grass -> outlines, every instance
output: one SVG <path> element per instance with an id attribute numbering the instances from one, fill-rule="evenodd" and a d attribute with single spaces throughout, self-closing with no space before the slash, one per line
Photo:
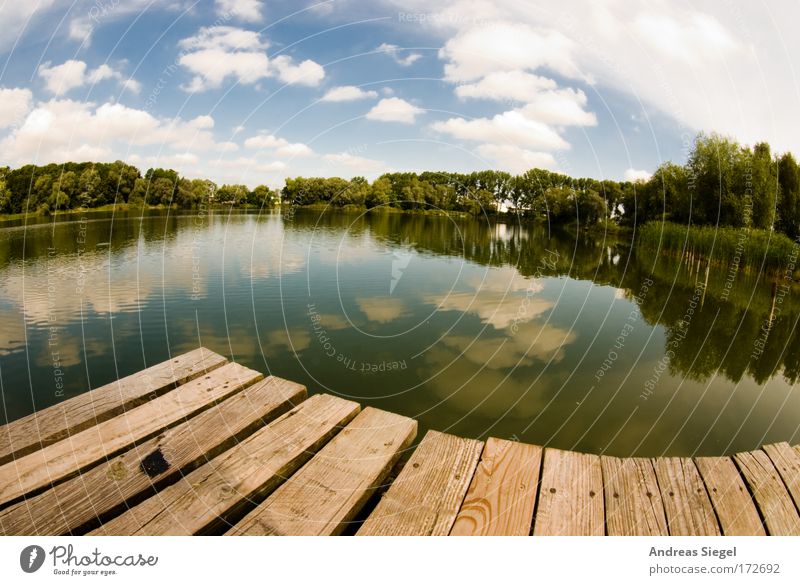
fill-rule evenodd
<path id="1" fill-rule="evenodd" d="M 701 261 L 720 266 L 738 265 L 740 270 L 756 272 L 778 273 L 791 269 L 793 273 L 798 257 L 798 245 L 783 234 L 766 230 L 758 229 L 705 226 L 689 226 L 665 222 L 650 222 L 639 228 L 636 234 L 636 242 L 637 250 L 656 252 L 673 256 L 683 257 L 692 262 Z"/>

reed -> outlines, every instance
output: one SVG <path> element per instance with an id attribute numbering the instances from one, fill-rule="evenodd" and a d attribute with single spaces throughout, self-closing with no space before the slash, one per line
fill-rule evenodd
<path id="1" fill-rule="evenodd" d="M 706 264 L 722 266 L 738 265 L 741 270 L 776 274 L 788 270 L 795 273 L 800 247 L 800 242 L 794 242 L 783 234 L 766 230 L 757 229 L 705 226 L 689 226 L 666 222 L 649 222 L 638 229 L 636 235 L 637 250 L 681 257 L 691 266 Z"/>

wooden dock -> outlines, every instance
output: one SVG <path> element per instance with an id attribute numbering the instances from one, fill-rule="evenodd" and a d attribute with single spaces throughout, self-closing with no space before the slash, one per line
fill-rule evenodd
<path id="1" fill-rule="evenodd" d="M 323 393 L 309 397 L 304 386 L 245 368 L 203 347 L 0 427 L 0 535 L 185 535 L 190 534 L 291 535 L 800 535 L 800 448 L 781 443 L 729 457 L 669 458 L 620 458 L 572 452 L 492 438 L 484 442 L 431 431 L 412 449 L 418 426 L 414 420 Z"/>

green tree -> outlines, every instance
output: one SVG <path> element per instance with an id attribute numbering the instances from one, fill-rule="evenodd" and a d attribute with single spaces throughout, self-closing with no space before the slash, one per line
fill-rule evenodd
<path id="1" fill-rule="evenodd" d="M 800 191 L 800 170 L 792 154 L 786 152 L 780 159 L 778 165 L 778 181 L 780 186 L 779 219 L 779 228 L 791 238 L 796 238 L 800 232 Z"/>
<path id="2" fill-rule="evenodd" d="M 751 166 L 753 201 L 753 223 L 754 227 L 765 229 L 772 229 L 775 222 L 775 213 L 777 204 L 778 184 L 777 167 L 771 155 L 770 146 L 763 142 L 756 145 L 753 150 Z"/>
<path id="3" fill-rule="evenodd" d="M 82 204 L 92 207 L 106 202 L 107 200 L 104 193 L 101 192 L 101 184 L 102 182 L 100 174 L 95 168 L 89 167 L 80 175 L 78 187 L 79 193 L 78 197 Z"/>
<path id="4" fill-rule="evenodd" d="M 175 192 L 176 185 L 170 178 L 162 177 L 154 180 L 150 186 L 147 199 L 149 203 L 153 204 L 172 205 Z"/>
<path id="5" fill-rule="evenodd" d="M 270 208 L 276 205 L 280 199 L 279 194 L 268 187 L 264 185 L 259 185 L 248 195 L 248 202 L 252 205 L 268 208 Z"/>
<path id="6" fill-rule="evenodd" d="M 0 167 L 0 213 L 9 213 L 12 209 L 12 192 L 8 186 L 5 178 L 8 171 L 9 171 L 8 167 Z"/>
<path id="7" fill-rule="evenodd" d="M 380 177 L 373 182 L 367 195 L 365 202 L 367 207 L 370 208 L 389 204 L 392 200 L 393 193 L 391 181 L 385 177 Z"/>
<path id="8" fill-rule="evenodd" d="M 738 143 L 730 139 L 715 134 L 707 135 L 701 133 L 697 137 L 687 163 L 688 187 L 693 192 L 694 204 L 693 223 L 736 226 L 744 225 L 752 214 L 752 204 L 742 184 L 745 153 Z"/>

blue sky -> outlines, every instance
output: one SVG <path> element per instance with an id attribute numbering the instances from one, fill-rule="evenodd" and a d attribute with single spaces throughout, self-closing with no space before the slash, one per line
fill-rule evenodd
<path id="1" fill-rule="evenodd" d="M 768 139 L 780 152 L 800 147 L 796 110 L 800 89 L 795 73 L 800 44 L 792 27 L 800 12 L 796 3 L 630 2 L 523 2 L 507 0 L 373 1 L 336 0 L 320 3 L 247 0 L 43 0 L 0 2 L 0 165 L 87 160 L 125 160 L 145 169 L 151 166 L 173 167 L 190 177 L 209 177 L 220 182 L 280 185 L 288 175 L 375 176 L 389 170 L 470 170 L 494 168 L 518 172 L 536 165 L 578 176 L 618 179 L 645 176 L 664 160 L 685 161 L 687 142 L 699 131 L 718 131 L 748 143 Z"/>

